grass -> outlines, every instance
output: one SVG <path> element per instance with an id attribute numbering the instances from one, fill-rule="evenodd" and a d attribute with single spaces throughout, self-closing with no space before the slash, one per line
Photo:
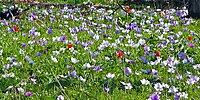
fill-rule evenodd
<path id="1" fill-rule="evenodd" d="M 88 9 L 81 9 L 61 10 L 57 8 L 48 8 L 52 11 L 45 15 L 44 11 L 49 9 L 45 8 L 38 9 L 34 7 L 23 16 L 22 16 L 19 22 L 5 21 L 11 23 L 8 25 L 2 21 L 0 26 L 1 32 L 0 41 L 2 53 L 0 57 L 2 67 L 0 71 L 0 98 L 5 100 L 10 99 L 43 99 L 54 100 L 60 95 L 64 96 L 65 99 L 78 99 L 82 100 L 89 99 L 113 100 L 122 99 L 130 100 L 134 99 L 141 100 L 146 100 L 153 94 L 159 94 L 161 100 L 170 99 L 174 99 L 174 95 L 180 93 L 184 92 L 188 95 L 188 100 L 193 98 L 198 100 L 200 92 L 198 88 L 200 82 L 194 80 L 191 76 L 197 76 L 199 76 L 199 69 L 194 69 L 194 66 L 200 63 L 198 54 L 200 53 L 199 48 L 199 28 L 198 30 L 199 21 L 192 19 L 180 20 L 175 11 L 168 15 L 173 17 L 172 22 L 159 13 L 161 12 L 152 11 L 152 8 L 147 8 L 141 12 L 133 12 L 132 14 L 135 19 L 136 26 L 132 25 L 133 29 L 126 28 L 124 23 L 129 23 L 133 20 L 124 12 L 119 10 L 114 14 L 110 16 L 107 10 L 103 11 Z M 174 93 L 170 93 L 168 87 L 157 91 L 155 85 L 158 83 L 166 83 L 170 88 L 174 86 L 179 89 Z M 181 63 L 170 66 L 170 61 L 166 67 L 161 65 L 170 57 L 174 57 L 172 64 L 176 61 Z M 189 60 L 186 64 L 182 63 L 186 58 L 181 58 L 177 55 L 182 51 L 188 59 L 193 58 L 193 61 Z M 132 87 L 131 89 L 125 89 L 125 85 L 120 82 L 130 83 Z M 142 78 L 147 80 L 150 82 L 147 86 L 141 83 Z M 142 41 L 145 41 L 145 45 L 150 48 L 148 52 L 150 55 L 147 54 L 147 50 L 145 50 Z M 153 71 L 154 68 L 159 74 L 147 73 L 144 73 L 149 70 Z M 128 66 L 131 70 L 130 74 L 126 74 L 124 71 Z M 108 73 L 115 74 L 114 78 L 107 78 Z M 177 20 L 178 24 L 174 26 L 165 24 L 176 22 Z M 120 50 L 123 54 L 121 58 L 117 58 L 118 54 Z M 20 30 L 16 31 L 11 31 L 15 25 Z M 99 52 L 95 57 L 88 52 Z M 29 91 L 32 93 L 32 96 L 26 96 L 25 93 Z M 108 41 L 110 45 L 102 45 L 103 41 Z M 90 11 L 86 16 L 82 16 L 81 13 Z M 184 78 L 179 81 L 176 77 L 180 75 Z M 189 47 L 188 43 L 194 43 L 195 47 Z M 76 63 L 72 61 L 72 57 L 80 61 Z M 60 41 L 62 36 L 66 36 L 66 40 Z M 96 70 L 99 65 L 103 71 Z M 117 27 L 120 27 L 118 35 L 116 32 Z M 188 40 L 188 35 L 192 36 L 192 40 Z M 185 75 L 189 71 L 191 75 L 190 77 Z M 180 23 L 184 23 L 188 22 L 187 27 Z M 154 54 L 159 51 L 161 54 L 157 56 Z M 30 18 L 30 13 L 34 13 L 37 13 L 31 17 Z M 187 81 L 195 82 L 193 84 L 188 84 Z M 14 77 L 9 76 L 10 73 L 14 73 Z M 10 91 L 9 92 L 8 86 L 13 86 Z M 105 92 L 105 87 L 109 88 L 109 91 Z M 134 60 L 134 64 L 130 63 L 129 60 Z M 47 31 L 51 31 L 50 27 L 52 27 L 52 33 L 48 33 Z M 197 36 L 196 36 L 189 31 L 194 31 Z M 68 44 L 72 44 L 72 48 L 69 48 Z M 26 60 L 26 56 L 30 56 L 30 59 Z M 20 87 L 25 91 L 18 91 Z M 155 20 L 149 24 L 150 19 Z M 159 64 L 155 65 L 152 65 L 153 62 Z M 195 22 L 189 24 L 190 20 Z M 156 25 L 151 28 L 151 24 Z M 31 31 L 36 32 L 31 35 Z M 57 37 L 59 41 L 54 41 Z M 21 46 L 24 42 L 26 46 Z M 98 50 L 103 46 L 103 50 Z M 45 54 L 44 50 L 49 50 Z M 31 59 L 35 63 L 31 64 Z M 30 19 L 36 17 L 36 20 Z M 142 56 L 146 58 L 141 60 Z M 118 19 L 116 23 L 114 19 Z M 37 29 L 33 29 L 34 25 Z M 138 31 L 140 27 L 142 31 Z M 166 31 L 168 27 L 170 31 Z M 163 34 L 163 38 L 159 37 Z M 164 44 L 165 40 L 168 44 Z M 161 61 L 157 60 L 161 57 Z M 9 69 L 5 67 L 9 65 Z M 11 60 L 12 57 L 16 60 Z M 157 34 L 159 30 L 161 33 Z M 6 75 L 9 77 L 2 77 Z M 180 98 L 187 99 L 187 98 L 182 97 Z M 35 35 L 39 33 L 41 35 Z M 82 44 L 88 44 L 86 46 Z M 171 36 L 172 40 L 169 39 Z M 72 66 L 72 68 L 67 67 Z"/>

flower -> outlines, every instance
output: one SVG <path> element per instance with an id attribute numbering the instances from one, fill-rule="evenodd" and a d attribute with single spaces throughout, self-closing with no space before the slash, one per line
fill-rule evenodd
<path id="1" fill-rule="evenodd" d="M 22 43 L 22 47 L 26 47 L 27 45 L 24 43 Z"/>
<path id="2" fill-rule="evenodd" d="M 74 64 L 79 62 L 79 60 L 77 60 L 77 59 L 72 57 L 71 60 L 72 64 L 73 62 Z"/>
<path id="3" fill-rule="evenodd" d="M 97 71 L 102 71 L 102 68 L 100 66 L 96 66 L 95 69 Z"/>
<path id="4" fill-rule="evenodd" d="M 11 77 L 12 78 L 16 75 L 13 73 L 9 73 L 11 74 L 5 74 L 1 76 L 4 78 L 8 78 Z"/>
<path id="5" fill-rule="evenodd" d="M 144 85 L 147 85 L 151 83 L 148 81 L 149 80 L 143 79 L 139 81 Z"/>
<path id="6" fill-rule="evenodd" d="M 33 95 L 32 94 L 31 92 L 26 92 L 25 95 L 29 97 Z"/>
<path id="7" fill-rule="evenodd" d="M 34 65 L 34 61 L 28 56 L 25 56 L 25 60 L 26 60 L 32 65 Z"/>
<path id="8" fill-rule="evenodd" d="M 60 39 L 61 42 L 67 41 L 66 40 L 67 37 L 65 36 L 61 36 Z"/>
<path id="9" fill-rule="evenodd" d="M 47 50 L 42 51 L 45 53 L 46 53 L 49 51 Z"/>
<path id="10" fill-rule="evenodd" d="M 73 77 L 76 77 L 77 74 L 75 70 L 71 73 L 72 78 Z"/>
<path id="11" fill-rule="evenodd" d="M 104 87 L 104 92 L 108 92 L 109 90 L 109 88 L 108 87 Z"/>
<path id="12" fill-rule="evenodd" d="M 131 74 L 132 72 L 132 70 L 128 67 L 127 66 L 124 70 L 124 73 L 127 74 Z"/>
<path id="13" fill-rule="evenodd" d="M 67 68 L 69 70 L 73 69 L 71 68 L 73 67 L 68 65 Z"/>
<path id="14" fill-rule="evenodd" d="M 125 86 L 125 89 L 129 89 L 129 90 L 133 88 L 131 84 L 130 83 L 120 82 L 121 83 Z"/>
<path id="15" fill-rule="evenodd" d="M 190 76 L 190 80 L 189 78 L 186 82 L 188 84 L 194 85 L 193 84 L 197 83 L 200 79 L 198 76 Z"/>
<path id="16" fill-rule="evenodd" d="M 20 87 L 21 88 L 17 88 L 17 91 L 22 92 L 24 92 L 24 89 Z"/>
<path id="17" fill-rule="evenodd" d="M 178 88 L 177 88 L 174 86 L 171 87 L 171 89 L 170 87 L 168 92 L 170 93 L 174 93 L 178 92 Z"/>
<path id="18" fill-rule="evenodd" d="M 181 11 L 177 11 L 176 14 L 178 16 L 182 16 L 182 12 Z"/>
<path id="19" fill-rule="evenodd" d="M 142 70 L 142 72 L 146 74 L 150 74 L 151 72 L 151 70 Z"/>
<path id="20" fill-rule="evenodd" d="M 144 62 L 143 63 L 147 64 L 149 62 L 143 55 L 140 59 Z"/>
<path id="21" fill-rule="evenodd" d="M 118 53 L 117 58 L 121 58 L 123 56 L 123 52 L 119 51 L 118 51 L 117 55 Z"/>
<path id="22" fill-rule="evenodd" d="M 35 54 L 38 56 L 42 56 L 42 53 L 38 52 Z"/>
<path id="23" fill-rule="evenodd" d="M 127 13 L 133 12 L 131 11 L 133 10 L 129 8 L 125 10 Z"/>
<path id="24" fill-rule="evenodd" d="M 192 68 L 196 69 L 200 69 L 200 64 L 197 64 L 192 66 L 194 67 Z"/>
<path id="25" fill-rule="evenodd" d="M 82 66 L 85 68 L 91 68 L 94 67 L 89 64 L 89 63 L 86 63 Z"/>
<path id="26" fill-rule="evenodd" d="M 152 95 L 148 98 L 151 100 L 160 100 L 160 96 L 157 94 L 150 94 Z"/>
<path id="27" fill-rule="evenodd" d="M 56 56 L 60 54 L 60 52 L 58 51 L 53 51 L 53 55 Z"/>
<path id="28" fill-rule="evenodd" d="M 19 27 L 18 29 L 15 25 L 14 28 L 14 29 L 17 33 L 19 31 Z"/>
<path id="29" fill-rule="evenodd" d="M 86 78 L 85 80 L 81 75 L 78 79 L 81 81 L 85 83 L 86 82 Z"/>
<path id="30" fill-rule="evenodd" d="M 158 73 L 158 71 L 154 69 L 152 69 L 152 73 L 153 75 L 157 75 Z"/>
<path id="31" fill-rule="evenodd" d="M 188 40 L 192 40 L 192 36 L 189 35 L 188 38 Z"/>
<path id="32" fill-rule="evenodd" d="M 188 46 L 193 48 L 194 46 L 195 48 L 195 45 L 191 43 L 188 43 Z"/>
<path id="33" fill-rule="evenodd" d="M 136 62 L 133 60 L 129 60 L 130 63 L 133 64 Z"/>
<path id="34" fill-rule="evenodd" d="M 106 77 L 111 79 L 114 78 L 115 74 L 108 73 L 106 76 Z"/>
<path id="35" fill-rule="evenodd" d="M 159 52 L 158 50 L 156 53 L 156 56 L 160 56 L 161 54 L 160 50 Z"/>
<path id="36" fill-rule="evenodd" d="M 58 62 L 57 58 L 56 58 L 52 56 L 51 55 L 51 60 L 52 58 L 53 62 L 58 63 Z"/>
<path id="37" fill-rule="evenodd" d="M 64 96 L 60 95 L 56 97 L 58 98 L 55 100 L 64 100 Z"/>
<path id="38" fill-rule="evenodd" d="M 154 89 L 157 91 L 162 91 L 163 89 L 163 85 L 161 83 L 158 83 L 154 84 Z"/>
<path id="39" fill-rule="evenodd" d="M 176 93 L 174 96 L 174 100 L 179 100 L 180 98 L 180 96 Z"/>
<path id="40" fill-rule="evenodd" d="M 47 31 L 48 34 L 52 34 L 53 30 L 51 26 Z"/>
<path id="41" fill-rule="evenodd" d="M 67 44 L 68 48 L 72 48 L 72 44 L 68 44 L 68 46 Z"/>
<path id="42" fill-rule="evenodd" d="M 179 58 L 182 59 L 186 58 L 186 55 L 182 52 L 181 51 L 178 55 Z"/>

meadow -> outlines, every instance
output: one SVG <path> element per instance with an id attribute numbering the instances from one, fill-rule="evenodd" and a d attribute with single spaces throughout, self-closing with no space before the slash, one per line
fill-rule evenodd
<path id="1" fill-rule="evenodd" d="M 183 8 L 179 10 L 171 9 L 160 10 L 149 6 L 146 6 L 141 9 L 132 9 L 118 10 L 113 14 L 114 9 L 97 9 L 92 6 L 89 8 L 77 8 L 71 9 L 66 6 L 63 8 L 58 8 L 54 7 L 46 8 L 34 6 L 19 19 L 0 20 L 0 60 L 1 64 L 0 75 L 0 96 L 1 100 L 19 99 L 34 100 L 87 100 L 152 100 L 199 100 L 200 88 L 199 76 L 200 62 L 200 44 L 199 39 L 200 25 L 199 20 L 191 18 L 181 18 L 187 14 L 187 9 Z"/>

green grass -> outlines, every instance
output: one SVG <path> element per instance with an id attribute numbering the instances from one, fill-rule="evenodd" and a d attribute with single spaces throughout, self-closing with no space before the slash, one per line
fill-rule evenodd
<path id="1" fill-rule="evenodd" d="M 156 92 L 154 88 L 155 83 L 167 83 L 170 87 L 173 86 L 178 87 L 180 92 L 187 92 L 189 100 L 190 99 L 194 98 L 198 100 L 200 92 L 200 90 L 196 87 L 200 85 L 198 82 L 193 85 L 189 85 L 185 82 L 189 79 L 184 75 L 188 70 L 195 76 L 199 76 L 199 70 L 194 70 L 193 65 L 200 63 L 199 56 L 200 51 L 198 47 L 200 43 L 198 42 L 189 41 L 186 36 L 190 35 L 190 30 L 194 31 L 198 34 L 200 32 L 199 28 L 199 20 L 194 20 L 197 24 L 193 23 L 186 26 L 179 24 L 177 26 L 169 27 L 172 33 L 167 32 L 163 36 L 167 42 L 169 36 L 176 35 L 180 30 L 183 34 L 174 39 L 179 41 L 178 43 L 173 45 L 169 42 L 164 49 L 155 45 L 164 42 L 158 38 L 161 35 L 156 32 L 160 27 L 152 27 L 147 23 L 145 22 L 150 17 L 154 18 L 155 24 L 160 24 L 159 19 L 164 19 L 164 17 L 157 12 L 157 16 L 148 15 L 151 9 L 144 11 L 142 15 L 138 17 L 136 13 L 132 14 L 136 19 L 135 21 L 139 27 L 143 27 L 143 29 L 149 29 L 152 31 L 146 32 L 142 29 L 141 33 L 142 37 L 136 37 L 137 31 L 132 29 L 129 33 L 131 39 L 127 38 L 127 34 L 120 31 L 120 34 L 116 34 L 116 23 L 105 19 L 99 20 L 94 18 L 96 16 L 102 19 L 102 15 L 107 13 L 100 13 L 95 10 L 91 12 L 86 16 L 83 16 L 84 19 L 90 19 L 87 17 L 92 17 L 93 19 L 85 23 L 86 24 L 85 29 L 92 30 L 97 35 L 102 36 L 98 41 L 90 37 L 92 36 L 89 31 L 80 31 L 77 33 L 77 37 L 80 42 L 88 42 L 89 40 L 93 41 L 93 44 L 89 45 L 87 50 L 84 49 L 81 44 L 75 44 L 76 40 L 73 36 L 73 32 L 70 32 L 70 28 L 83 27 L 82 24 L 86 21 L 79 20 L 79 21 L 69 18 L 62 19 L 62 15 L 57 15 L 61 10 L 57 8 L 51 8 L 55 16 L 55 21 L 50 22 L 51 15 L 38 15 L 38 19 L 31 22 L 28 21 L 29 12 L 41 12 L 47 8 L 36 9 L 34 6 L 33 8 L 21 17 L 20 22 L 16 23 L 9 21 L 11 25 L 7 26 L 0 23 L 0 39 L 0 50 L 4 49 L 1 57 L 0 55 L 1 66 L 0 73 L 0 98 L 3 100 L 13 99 L 48 100 L 55 100 L 58 95 L 63 95 L 65 99 L 80 100 L 124 100 L 144 100 L 148 99 L 150 95 Z M 130 39 L 136 43 L 141 39 L 146 39 L 146 38 L 150 39 L 145 44 L 150 47 L 149 53 L 154 54 L 158 49 L 161 53 L 162 62 L 170 56 L 181 62 L 183 60 L 178 58 L 178 53 L 181 51 L 186 51 L 186 55 L 193 58 L 195 63 L 182 64 L 181 63 L 175 66 L 175 73 L 173 74 L 168 73 L 169 66 L 163 67 L 159 64 L 154 66 L 149 64 L 145 64 L 139 57 L 144 56 L 149 61 L 154 61 L 158 58 L 154 56 L 148 56 L 144 54 L 145 51 L 142 46 L 137 47 L 125 46 L 122 44 L 129 44 Z M 113 54 L 119 51 L 119 49 L 112 47 L 106 47 L 103 51 L 97 50 L 104 40 L 109 41 L 110 44 L 115 43 L 120 36 L 124 36 L 124 40 L 115 45 L 119 48 L 122 49 L 124 54 L 122 59 L 117 59 L 117 56 Z M 31 34 L 28 38 L 29 31 L 36 25 L 36 29 L 35 31 L 40 33 L 40 36 L 35 36 L 35 40 L 42 40 L 43 37 L 48 41 L 45 47 L 41 43 L 29 45 L 22 47 L 22 43 L 27 43 L 34 40 L 34 38 Z M 131 18 L 118 10 L 115 14 L 111 15 L 112 19 L 120 18 L 117 23 L 120 27 L 124 27 L 123 23 L 127 23 L 131 22 Z M 4 69 L 3 66 L 10 64 L 9 60 L 5 60 L 9 57 L 14 57 L 17 62 L 21 62 L 21 66 L 14 66 L 8 69 Z M 174 93 L 168 93 L 168 89 L 164 89 L 161 93 L 161 100 L 174 99 Z M 142 69 L 147 70 L 154 69 L 158 71 L 158 80 L 151 74 L 146 74 L 141 71 Z M 54 42 L 52 38 L 58 36 L 67 36 L 68 43 L 59 42 Z M 87 63 L 96 66 L 101 66 L 103 70 L 99 71 L 82 67 Z M 88 11 L 88 9 L 81 9 L 80 11 L 68 12 L 77 18 L 80 18 L 80 13 Z M 21 87 L 23 88 L 25 92 L 30 91 L 34 94 L 30 97 L 25 96 L 23 92 L 19 92 L 15 89 Z M 123 85 L 120 82 L 132 83 L 133 88 L 129 90 L 125 90 Z M 60 51 L 60 55 L 54 56 L 58 61 L 58 63 L 53 62 L 51 58 L 53 51 Z M 92 59 L 90 56 L 89 51 L 95 52 L 96 51 L 100 52 L 100 55 Z M 111 28 L 92 26 L 89 25 L 93 23 L 106 25 L 111 25 Z M 7 28 L 13 28 L 14 24 L 19 28 L 19 32 L 9 32 Z M 78 53 L 74 54 L 68 49 L 67 44 L 71 43 L 73 47 Z M 133 70 L 130 75 L 124 74 L 124 68 L 129 67 Z M 28 64 L 30 63 L 25 60 L 25 56 L 29 56 L 34 61 L 35 65 Z M 15 78 L 3 78 L 3 75 L 8 74 L 13 72 L 15 74 Z M 140 80 L 145 79 L 150 80 L 150 84 L 146 86 L 141 84 Z M 179 20 L 175 13 L 170 15 L 175 17 L 173 20 L 181 23 L 185 20 Z M 69 71 L 71 74 L 75 69 L 78 77 L 67 76 Z M 112 80 L 105 77 L 109 73 L 115 74 L 115 76 Z M 71 56 L 81 61 L 77 63 L 71 63 Z M 3 93 L 9 86 L 13 86 L 12 91 L 7 93 Z M 46 33 L 50 26 L 53 28 L 53 34 L 48 34 Z M 195 45 L 194 49 L 187 46 L 187 42 L 191 42 Z M 125 59 L 134 60 L 135 64 L 132 64 L 125 62 Z M 183 75 L 184 80 L 177 80 L 176 75 Z M 79 80 L 78 76 L 82 76 L 86 81 L 85 83 Z M 109 34 L 111 39 L 102 37 L 104 34 Z M 103 92 L 104 87 L 109 87 L 109 92 Z M 63 75 L 68 77 L 66 78 L 57 78 L 58 75 Z M 176 82 L 170 82 L 169 78 L 174 78 Z M 42 53 L 42 56 L 36 56 L 37 51 L 38 52 Z M 19 54 L 20 50 L 26 51 L 24 54 Z M 184 32 L 183 28 L 188 28 L 189 31 Z M 193 38 L 199 41 L 199 37 L 193 36 Z M 66 49 L 63 53 L 59 48 L 64 48 Z M 69 65 L 73 68 L 70 70 L 66 68 Z M 30 80 L 32 79 L 36 79 L 36 84 Z M 105 57 L 110 57 L 110 61 L 106 60 Z M 48 53 L 43 53 L 43 50 L 48 50 Z M 94 3 L 104 2 L 102 1 L 94 1 Z M 44 21 L 41 21 L 42 17 L 46 17 Z M 170 50 L 171 46 L 175 48 L 175 50 Z M 21 85 L 22 82 L 26 82 L 26 85 Z M 124 53 L 130 51 L 130 55 Z M 73 4 L 72 0 L 67 2 Z M 65 22 L 68 22 L 68 28 L 65 23 Z M 169 22 L 166 18 L 165 23 Z M 65 2 L 59 1 L 59 3 L 65 3 Z M 77 1 L 78 3 L 82 3 L 82 1 Z M 18 38 L 18 40 L 14 40 L 13 38 Z M 58 2 L 53 0 L 50 2 Z M 25 32 L 26 36 L 22 36 Z M 135 74 L 140 72 L 140 75 Z M 66 12 L 62 14 L 66 15 Z M 140 24 L 144 22 L 144 25 Z M 160 29 L 162 33 L 162 28 L 160 28 Z M 97 60 L 95 62 L 91 60 Z"/>

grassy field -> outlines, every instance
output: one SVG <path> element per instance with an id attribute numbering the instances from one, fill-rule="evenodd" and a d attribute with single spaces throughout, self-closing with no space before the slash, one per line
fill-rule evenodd
<path id="1" fill-rule="evenodd" d="M 118 1 L 116 0 L 30 0 L 28 1 L 31 2 L 46 2 L 63 4 L 63 3 L 68 4 L 82 4 L 82 3 L 90 1 L 96 4 L 108 4 Z M 20 2 L 18 1 L 23 2 L 27 2 L 28 0 L 8 0 L 4 0 L 5 3 L 5 1 L 7 2 L 11 2 L 13 1 Z M 122 0 L 117 0 L 120 1 L 124 1 Z M 0 0 L 1 1 L 3 1 L 3 0 Z"/>
<path id="2" fill-rule="evenodd" d="M 60 9 L 54 7 L 48 8 L 50 9 L 33 7 L 19 19 L 11 20 L 1 20 L 0 29 L 0 59 L 1 63 L 0 76 L 0 96 L 1 100 L 17 99 L 38 100 L 62 100 L 66 99 L 79 100 L 131 100 L 167 100 L 189 99 L 198 100 L 200 92 L 199 73 L 200 64 L 199 55 L 200 51 L 199 32 L 199 20 L 185 18 L 181 19 L 180 17 L 185 15 L 186 10 L 180 10 L 170 9 L 161 11 L 147 7 L 141 10 L 119 10 L 115 13 L 111 14 L 114 10 L 96 9 L 92 7 L 87 9 L 68 9 L 67 7 Z M 128 16 L 129 12 L 133 17 Z"/>

